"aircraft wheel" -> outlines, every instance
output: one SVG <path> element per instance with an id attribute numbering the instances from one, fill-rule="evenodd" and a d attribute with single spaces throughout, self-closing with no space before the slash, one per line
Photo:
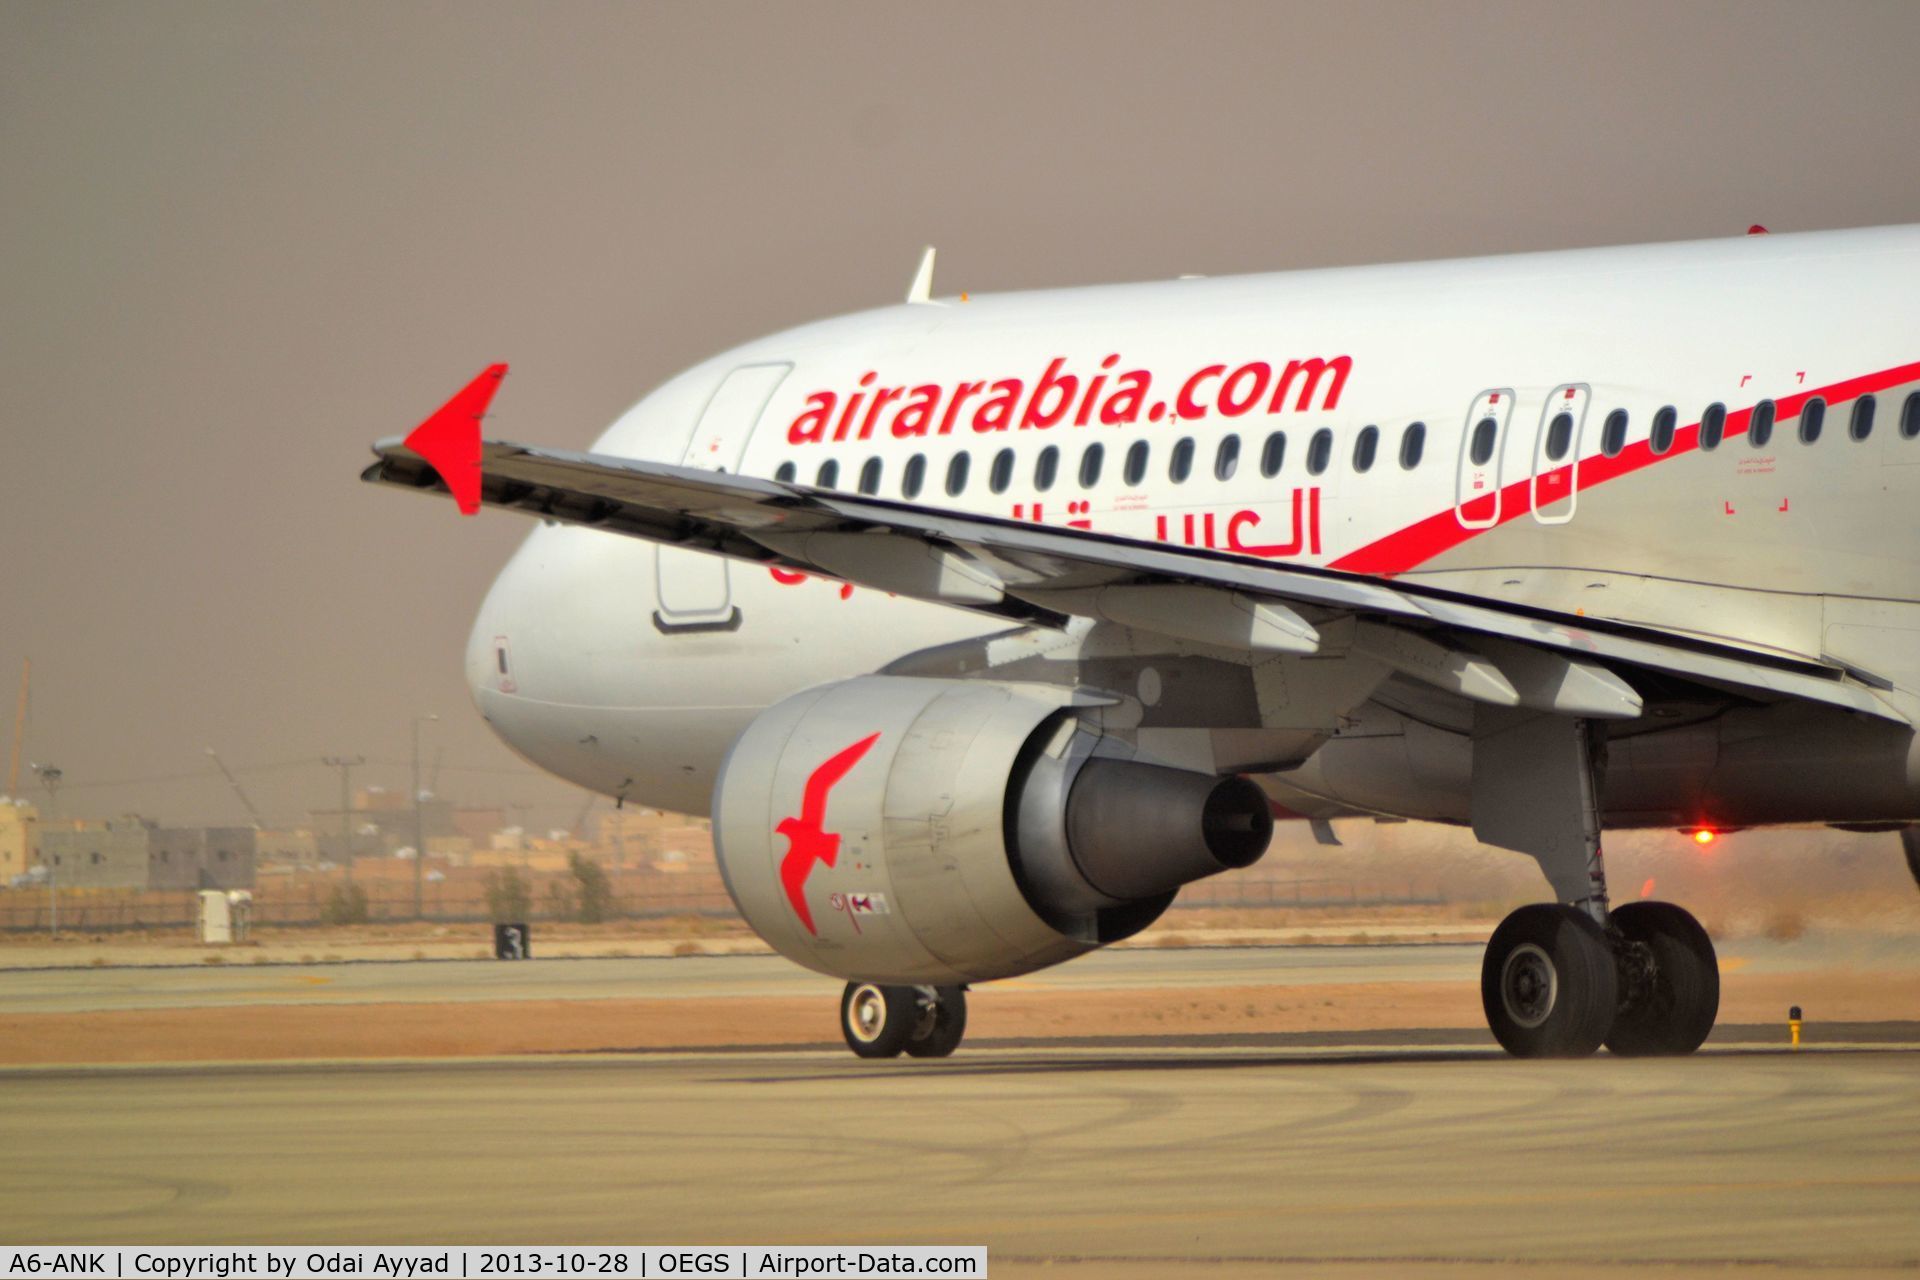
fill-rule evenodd
<path id="1" fill-rule="evenodd" d="M 1693 916 L 1678 905 L 1649 900 L 1626 905 L 1610 913 L 1611 926 L 1624 938 L 1622 1002 L 1605 1042 L 1610 1051 L 1621 1056 L 1683 1055 L 1694 1052 L 1708 1036 L 1717 1015 L 1719 992 L 1717 958 L 1709 936 Z"/>
<path id="2" fill-rule="evenodd" d="M 1608 1034 L 1618 1002 L 1618 979 L 1612 950 L 1603 929 L 1579 907 L 1538 903 L 1520 908 L 1504 919 L 1489 941 L 1483 963 L 1482 986 L 1483 1005 L 1490 1029 L 1503 1048 L 1517 1057 L 1581 1057 L 1595 1052 Z"/>
<path id="3" fill-rule="evenodd" d="M 872 983 L 849 982 L 843 991 L 841 1017 L 843 1035 L 849 1048 L 862 1058 L 891 1058 L 900 1053 L 915 1030 L 920 1013 L 915 988 L 901 986 L 884 986 Z"/>
<path id="4" fill-rule="evenodd" d="M 967 1015 L 965 989 L 957 986 L 922 988 L 922 994 L 931 993 L 931 997 L 904 1049 L 909 1056 L 929 1058 L 949 1057 L 959 1045 L 964 1035 Z"/>

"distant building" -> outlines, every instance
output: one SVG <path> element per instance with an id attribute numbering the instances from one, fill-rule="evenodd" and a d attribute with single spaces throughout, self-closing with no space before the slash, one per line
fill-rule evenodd
<path id="1" fill-rule="evenodd" d="M 251 888 L 255 883 L 257 848 L 252 828 L 162 828 L 149 821 L 131 816 L 117 820 L 80 822 L 71 828 L 45 830 L 40 838 L 42 856 L 58 886 L 154 889 Z"/>
<path id="2" fill-rule="evenodd" d="M 498 807 L 479 807 L 475 808 L 458 808 L 453 811 L 452 821 L 456 835 L 469 839 L 474 847 L 481 847 L 487 843 L 491 833 L 505 825 L 507 820 L 505 810 Z"/>
<path id="3" fill-rule="evenodd" d="M 4 886 L 15 877 L 24 874 L 39 861 L 37 811 L 26 802 L 0 798 L 0 886 Z"/>
<path id="4" fill-rule="evenodd" d="M 314 831 L 302 828 L 289 829 L 261 829 L 255 833 L 256 859 L 258 864 L 278 864 L 295 867 L 310 866 L 320 860 L 319 842 Z M 338 844 L 337 834 L 332 843 Z"/>
<path id="5" fill-rule="evenodd" d="M 369 787 L 358 790 L 350 816 L 352 832 L 352 854 L 359 857 L 390 855 L 398 850 L 415 846 L 414 808 L 408 795 L 378 787 Z M 456 827 L 453 803 L 428 794 L 420 803 L 420 832 L 429 840 L 463 834 Z M 341 813 L 337 809 L 309 811 L 309 826 L 313 829 L 321 857 L 337 862 L 344 861 L 339 831 Z"/>
<path id="6" fill-rule="evenodd" d="M 251 828 L 236 827 L 160 828 L 151 831 L 148 887 L 154 889 L 244 889 L 254 887 L 257 867 L 257 833 Z"/>

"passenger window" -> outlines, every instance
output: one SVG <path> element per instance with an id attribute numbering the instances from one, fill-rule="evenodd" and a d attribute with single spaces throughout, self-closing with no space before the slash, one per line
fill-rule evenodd
<path id="1" fill-rule="evenodd" d="M 1749 442 L 1752 447 L 1763 448 L 1767 446 L 1772 435 L 1776 416 L 1776 405 L 1771 399 L 1764 399 L 1757 404 L 1752 412 L 1748 432 Z"/>
<path id="2" fill-rule="evenodd" d="M 1705 451 L 1711 451 L 1717 448 L 1723 439 L 1726 414 L 1726 409 L 1724 403 L 1716 402 L 1709 405 L 1703 413 L 1699 430 L 1699 447 Z"/>
<path id="3" fill-rule="evenodd" d="M 1571 448 L 1574 423 L 1572 414 L 1562 410 L 1552 418 L 1548 427 L 1545 443 L 1545 456 L 1549 462 L 1558 462 L 1564 459 Z"/>
<path id="4" fill-rule="evenodd" d="M 1630 415 L 1625 408 L 1616 408 L 1609 413 L 1604 423 L 1601 440 L 1601 452 L 1608 457 L 1617 457 L 1625 447 Z"/>
<path id="5" fill-rule="evenodd" d="M 904 468 L 902 486 L 903 496 L 910 500 L 918 497 L 924 486 L 926 470 L 926 457 L 921 454 L 915 454 L 909 460 Z"/>
<path id="6" fill-rule="evenodd" d="M 1098 482 L 1102 471 L 1104 448 L 1097 442 L 1089 445 L 1083 453 L 1079 469 L 1079 482 L 1082 488 L 1093 488 Z"/>
<path id="7" fill-rule="evenodd" d="M 1217 479 L 1223 481 L 1230 479 L 1236 473 L 1240 450 L 1240 439 L 1237 434 L 1230 434 L 1221 439 L 1216 451 L 1215 474 Z"/>
<path id="8" fill-rule="evenodd" d="M 1404 430 L 1400 448 L 1400 465 L 1406 470 L 1412 470 L 1418 467 L 1423 457 L 1426 428 L 1423 422 L 1414 422 Z"/>
<path id="9" fill-rule="evenodd" d="M 1011 483 L 1015 462 L 1015 454 L 1011 448 L 1003 448 L 997 452 L 990 469 L 989 480 L 990 491 L 995 494 L 1005 493 Z"/>
<path id="10" fill-rule="evenodd" d="M 1674 442 L 1677 420 L 1677 412 L 1674 406 L 1668 405 L 1662 407 L 1654 416 L 1649 442 L 1652 453 L 1662 455 L 1670 450 Z"/>
<path id="11" fill-rule="evenodd" d="M 1057 476 L 1059 451 L 1056 446 L 1049 445 L 1041 451 L 1036 460 L 1034 484 L 1037 491 L 1046 492 L 1051 488 Z"/>
<path id="12" fill-rule="evenodd" d="M 948 467 L 946 481 L 946 491 L 950 496 L 959 497 L 966 489 L 970 464 L 970 455 L 965 452 L 959 452 L 952 457 Z"/>
<path id="13" fill-rule="evenodd" d="M 1190 474 L 1196 445 L 1192 437 L 1186 437 L 1177 443 L 1172 452 L 1169 465 L 1169 478 L 1176 483 L 1184 482 Z"/>
<path id="14" fill-rule="evenodd" d="M 858 484 L 858 491 L 864 495 L 874 495 L 878 493 L 881 479 L 882 463 L 880 458 L 874 457 L 867 460 L 862 467 Z"/>
<path id="15" fill-rule="evenodd" d="M 795 480 L 797 473 L 797 467 L 791 460 L 780 464 L 775 473 L 775 479 L 782 483 L 791 483 Z"/>
<path id="16" fill-rule="evenodd" d="M 836 487 L 838 482 L 839 472 L 837 461 L 831 459 L 822 463 L 817 471 L 816 483 L 817 487 L 829 489 Z"/>
<path id="17" fill-rule="evenodd" d="M 1865 441 L 1871 434 L 1877 405 L 1876 398 L 1871 394 L 1860 396 L 1855 403 L 1850 422 L 1849 435 L 1856 442 Z"/>
<path id="18" fill-rule="evenodd" d="M 1826 404 L 1823 398 L 1815 396 L 1809 399 L 1801 410 L 1799 436 L 1802 443 L 1810 445 L 1818 441 L 1823 428 Z"/>
<path id="19" fill-rule="evenodd" d="M 1476 466 L 1485 466 L 1493 456 L 1498 434 L 1498 425 L 1494 417 L 1487 417 L 1480 420 L 1474 428 L 1470 443 L 1469 456 L 1471 463 Z"/>
<path id="20" fill-rule="evenodd" d="M 1309 473 L 1317 476 L 1325 471 L 1330 461 L 1332 445 L 1332 431 L 1327 428 L 1321 428 L 1314 433 L 1310 440 L 1306 464 Z"/>
<path id="21" fill-rule="evenodd" d="M 1270 434 L 1263 445 L 1260 470 L 1263 477 L 1271 478 L 1277 475 L 1283 467 L 1287 441 L 1284 432 L 1277 431 Z M 1916 398 L 1920 400 L 1920 393 L 1916 393 Z"/>
<path id="22" fill-rule="evenodd" d="M 1149 461 L 1149 445 L 1145 440 L 1138 440 L 1130 446 L 1126 456 L 1124 467 L 1124 479 L 1129 487 L 1138 487 L 1143 480 Z"/>
<path id="23" fill-rule="evenodd" d="M 1361 430 L 1356 437 L 1352 460 L 1354 470 L 1358 473 L 1364 473 L 1370 470 L 1375 460 L 1378 443 L 1378 430 L 1376 426 L 1368 425 Z"/>
<path id="24" fill-rule="evenodd" d="M 1912 439 L 1920 435 L 1920 392 L 1909 393 L 1904 402 L 1899 431 L 1902 438 Z"/>

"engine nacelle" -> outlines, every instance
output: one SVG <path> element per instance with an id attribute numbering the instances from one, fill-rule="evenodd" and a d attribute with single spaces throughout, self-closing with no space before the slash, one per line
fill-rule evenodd
<path id="1" fill-rule="evenodd" d="M 1271 836 L 1271 812 L 1263 792 L 1243 778 L 1220 778 L 1133 761 L 1126 747 L 1082 724 L 1072 693 L 1047 686 L 875 676 L 826 685 L 792 696 L 758 716 L 733 746 L 719 773 L 713 806 L 717 856 L 728 890 L 750 925 L 781 953 L 807 967 L 839 977 L 880 982 L 946 984 L 1006 977 L 1046 967 L 1136 932 L 1159 917 L 1183 883 L 1258 860 Z"/>

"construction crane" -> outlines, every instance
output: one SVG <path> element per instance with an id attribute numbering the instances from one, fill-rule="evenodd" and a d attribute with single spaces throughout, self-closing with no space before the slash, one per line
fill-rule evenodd
<path id="1" fill-rule="evenodd" d="M 228 768 L 217 754 L 214 748 L 208 747 L 205 752 L 212 760 L 230 785 L 234 793 L 251 817 L 253 826 L 257 831 L 266 825 L 260 812 L 244 791 L 236 777 Z"/>
<path id="2" fill-rule="evenodd" d="M 19 688 L 5 795 L 17 798 L 25 729 L 27 717 L 30 680 L 30 659 L 23 659 L 22 674 Z"/>

